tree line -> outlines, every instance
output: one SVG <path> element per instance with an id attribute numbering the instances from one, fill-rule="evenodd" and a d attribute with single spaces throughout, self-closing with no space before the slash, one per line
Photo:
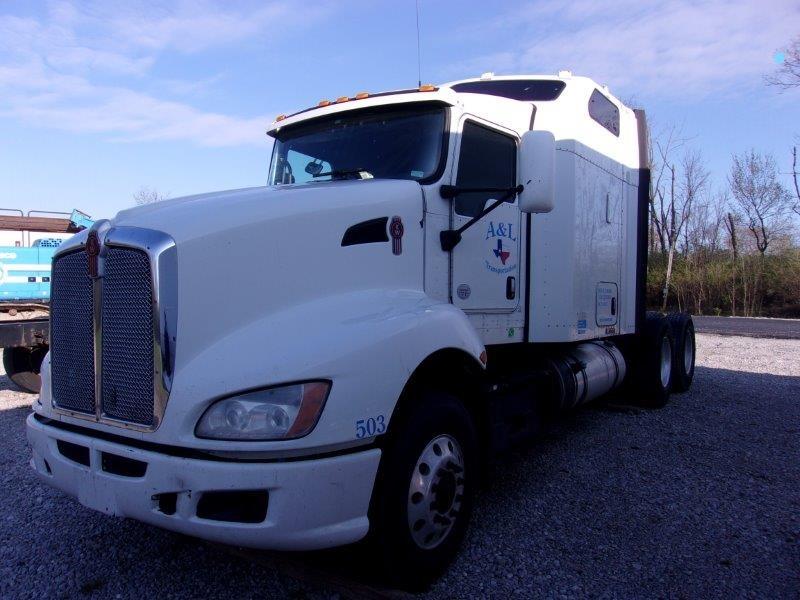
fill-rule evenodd
<path id="1" fill-rule="evenodd" d="M 800 192 L 797 144 L 786 150 L 792 166 L 790 172 L 781 172 L 773 155 L 752 150 L 733 155 L 723 188 L 712 191 L 709 171 L 701 153 L 674 128 L 668 128 L 650 143 L 651 182 L 649 226 L 648 303 L 651 308 L 685 310 L 697 314 L 721 314 L 741 316 L 800 317 Z M 799 36 L 786 51 L 781 66 L 775 74 L 765 78 L 767 84 L 783 90 L 800 88 L 800 40 Z"/>

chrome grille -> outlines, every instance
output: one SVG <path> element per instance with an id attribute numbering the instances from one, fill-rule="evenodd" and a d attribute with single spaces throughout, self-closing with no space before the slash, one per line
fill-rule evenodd
<path id="1" fill-rule="evenodd" d="M 52 389 L 54 404 L 67 410 L 95 414 L 95 387 L 93 307 L 93 281 L 89 276 L 87 255 L 82 250 L 61 256 L 54 262 L 52 272 L 51 321 L 51 345 Z"/>
<path id="2" fill-rule="evenodd" d="M 150 260 L 147 254 L 141 250 L 108 246 L 105 254 L 101 315 L 102 326 L 101 347 L 101 392 L 102 413 L 108 418 L 149 426 L 154 425 L 154 395 L 153 296 Z"/>

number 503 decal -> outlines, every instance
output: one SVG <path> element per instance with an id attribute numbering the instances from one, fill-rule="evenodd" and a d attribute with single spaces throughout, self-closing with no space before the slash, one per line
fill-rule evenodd
<path id="1" fill-rule="evenodd" d="M 356 438 L 359 439 L 367 437 L 371 437 L 377 434 L 383 434 L 386 430 L 385 415 L 379 415 L 373 418 L 359 419 L 356 423 Z"/>

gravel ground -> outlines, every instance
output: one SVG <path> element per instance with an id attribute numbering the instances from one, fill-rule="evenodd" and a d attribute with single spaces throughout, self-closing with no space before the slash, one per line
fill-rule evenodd
<path id="1" fill-rule="evenodd" d="M 800 597 L 800 341 L 699 335 L 699 364 L 692 392 L 675 398 L 667 408 L 652 412 L 612 406 L 589 407 L 558 423 L 528 450 L 511 455 L 497 468 L 478 500 L 473 523 L 461 555 L 448 572 L 423 598 L 499 597 Z M 239 597 L 329 598 L 338 596 L 341 588 L 294 579 L 270 554 L 251 562 L 211 545 L 137 523 L 98 515 L 39 483 L 30 472 L 23 425 L 32 397 L 13 391 L 6 377 L 0 378 L 0 460 L 2 464 L 2 517 L 0 521 L 0 598 L 82 597 L 104 598 Z M 341 550 L 327 556 L 347 556 Z"/>

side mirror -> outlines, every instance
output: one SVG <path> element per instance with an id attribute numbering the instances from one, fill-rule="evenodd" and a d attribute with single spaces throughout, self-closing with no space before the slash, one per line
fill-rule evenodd
<path id="1" fill-rule="evenodd" d="M 519 157 L 519 183 L 525 188 L 519 196 L 519 207 L 522 212 L 531 213 L 548 213 L 554 208 L 555 184 L 555 156 L 556 148 L 553 134 L 545 131 L 527 131 L 521 138 Z"/>

